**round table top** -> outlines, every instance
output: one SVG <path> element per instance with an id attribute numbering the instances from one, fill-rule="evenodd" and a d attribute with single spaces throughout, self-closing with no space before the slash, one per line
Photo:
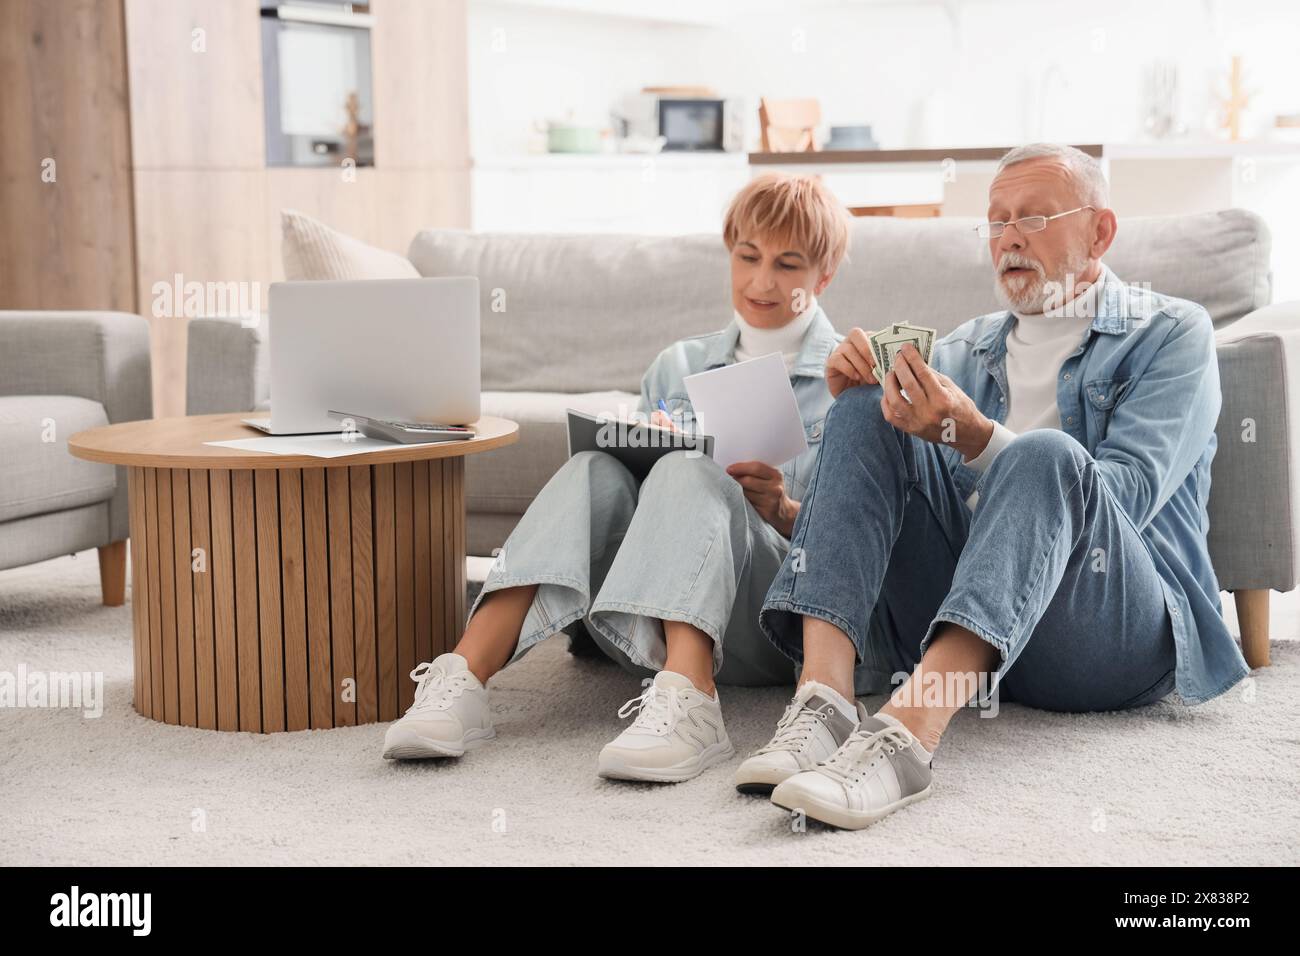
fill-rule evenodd
<path id="1" fill-rule="evenodd" d="M 518 440 L 518 423 L 507 419 L 485 416 L 473 425 L 477 433 L 473 439 L 421 445 L 394 444 L 389 448 L 331 458 L 307 455 L 286 455 L 204 444 L 208 442 L 267 437 L 263 433 L 241 423 L 241 419 L 266 415 L 245 412 L 140 420 L 99 427 L 78 432 L 68 439 L 69 451 L 76 457 L 104 463 L 150 468 L 219 469 L 298 468 L 382 464 L 463 456 L 509 445 Z"/>

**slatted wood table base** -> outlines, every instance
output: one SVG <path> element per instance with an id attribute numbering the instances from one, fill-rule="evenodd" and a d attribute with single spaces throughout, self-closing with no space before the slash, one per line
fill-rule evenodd
<path id="1" fill-rule="evenodd" d="M 463 457 L 386 464 L 272 469 L 198 469 L 130 467 L 129 474 L 135 693 L 134 706 L 141 715 L 169 723 L 217 730 L 267 732 L 335 727 L 396 719 L 411 704 L 415 688 L 408 671 L 450 648 L 464 624 L 466 555 Z"/>

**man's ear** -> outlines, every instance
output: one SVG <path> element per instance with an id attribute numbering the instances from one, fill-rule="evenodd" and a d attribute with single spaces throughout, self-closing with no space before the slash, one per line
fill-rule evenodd
<path id="1" fill-rule="evenodd" d="M 1093 240 L 1090 249 L 1092 259 L 1100 259 L 1106 252 L 1112 244 L 1117 233 L 1117 217 L 1112 209 L 1107 208 L 1099 211 L 1095 223 Z"/>
<path id="2" fill-rule="evenodd" d="M 814 295 L 820 295 L 825 288 L 829 285 L 835 274 L 835 269 L 822 275 L 819 279 L 814 289 Z"/>

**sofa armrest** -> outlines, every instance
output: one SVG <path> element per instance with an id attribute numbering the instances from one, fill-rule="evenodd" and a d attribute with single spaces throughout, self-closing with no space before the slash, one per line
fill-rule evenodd
<path id="1" fill-rule="evenodd" d="M 109 424 L 152 418 L 152 390 L 149 323 L 141 316 L 127 313 L 86 311 L 0 311 L 0 395 L 68 395 L 96 401 L 102 405 Z M 126 540 L 129 533 L 126 468 L 115 468 L 116 490 L 108 502 L 108 542 Z"/>
<path id="2" fill-rule="evenodd" d="M 142 316 L 127 313 L 83 311 L 0 311 L 0 395 L 68 395 L 94 400 L 103 405 L 109 423 L 146 419 L 152 417 L 152 393 L 149 325 Z"/>
<path id="3" fill-rule="evenodd" d="M 1209 514 L 1209 549 L 1219 583 L 1224 590 L 1270 589 L 1289 592 L 1300 579 L 1300 301 L 1275 304 L 1253 312 L 1215 334 L 1223 403 L 1216 431 L 1218 446 L 1213 466 Z"/>
<path id="4" fill-rule="evenodd" d="M 200 318 L 189 321 L 187 355 L 187 415 L 255 410 L 269 403 L 269 340 L 264 319 L 256 325 L 246 326 L 237 318 Z"/>

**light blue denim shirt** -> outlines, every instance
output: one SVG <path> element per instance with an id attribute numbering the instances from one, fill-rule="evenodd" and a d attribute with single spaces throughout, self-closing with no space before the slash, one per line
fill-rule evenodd
<path id="1" fill-rule="evenodd" d="M 735 353 L 740 331 L 735 318 L 721 331 L 680 340 L 662 351 L 642 378 L 638 413 L 647 416 L 657 409 L 659 399 L 664 401 L 673 420 L 685 431 L 695 430 L 695 416 L 683 381 L 685 376 L 736 363 Z M 819 305 L 816 310 L 790 373 L 790 380 L 801 414 L 809 449 L 782 467 L 786 493 L 792 499 L 801 500 L 812 474 L 820 444 L 826 414 L 833 400 L 825 380 L 825 364 L 830 354 L 842 339 L 827 319 Z"/>
<path id="2" fill-rule="evenodd" d="M 1104 266 L 1096 311 L 1087 333 L 1059 370 L 1057 398 L 1062 430 L 1080 443 L 1094 459 L 1104 485 L 1143 539 L 1160 576 L 1172 624 L 1177 658 L 1176 691 L 1185 702 L 1197 704 L 1223 693 L 1248 673 L 1248 666 L 1222 618 L 1218 584 L 1207 552 L 1208 500 L 1221 397 L 1212 321 L 1202 306 L 1125 284 Z M 1009 399 L 1006 371 L 1006 339 L 1017 318 L 1008 311 L 971 319 L 936 343 L 931 363 L 964 390 L 986 417 L 1004 423 Z M 965 464 L 957 450 L 941 445 L 963 497 L 977 489 L 983 476 Z"/>

